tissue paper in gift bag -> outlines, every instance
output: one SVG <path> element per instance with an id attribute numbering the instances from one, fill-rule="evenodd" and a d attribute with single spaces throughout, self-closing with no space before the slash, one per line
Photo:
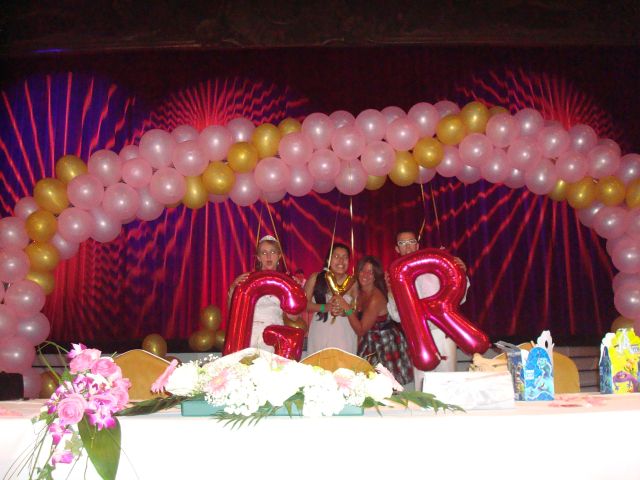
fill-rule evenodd
<path id="1" fill-rule="evenodd" d="M 600 393 L 611 393 L 620 394 L 640 392 L 640 338 L 635 333 L 633 328 L 621 328 L 615 334 L 611 333 L 606 334 L 602 341 L 599 367 L 600 375 Z"/>
<path id="2" fill-rule="evenodd" d="M 483 372 L 426 372 L 424 376 L 423 391 L 434 394 L 439 400 L 446 403 L 455 404 L 466 410 L 479 409 L 497 409 L 514 408 L 515 404 L 511 377 L 508 372 L 487 373 Z"/>

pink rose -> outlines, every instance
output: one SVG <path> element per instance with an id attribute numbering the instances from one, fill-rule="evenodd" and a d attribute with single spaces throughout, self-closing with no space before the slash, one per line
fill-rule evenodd
<path id="1" fill-rule="evenodd" d="M 58 406 L 58 415 L 62 426 L 78 423 L 83 417 L 87 403 L 81 395 L 76 393 L 71 393 L 61 400 Z"/>
<path id="2" fill-rule="evenodd" d="M 69 363 L 70 373 L 74 374 L 82 372 L 89 370 L 93 366 L 94 362 L 100 358 L 101 354 L 100 350 L 92 349 L 86 349 L 79 354 Z"/>
<path id="3" fill-rule="evenodd" d="M 117 387 L 111 389 L 111 394 L 116 398 L 117 402 L 117 410 L 121 410 L 128 404 L 129 400 L 129 396 L 127 390 Z"/>
<path id="4" fill-rule="evenodd" d="M 114 362 L 112 358 L 105 357 L 99 359 L 95 361 L 91 367 L 91 373 L 101 375 L 106 378 L 109 378 L 116 375 L 120 369 Z"/>
<path id="5" fill-rule="evenodd" d="M 113 379 L 112 386 L 115 388 L 120 388 L 125 390 L 129 390 L 131 386 L 131 381 L 127 378 L 121 377 L 114 380 Z"/>

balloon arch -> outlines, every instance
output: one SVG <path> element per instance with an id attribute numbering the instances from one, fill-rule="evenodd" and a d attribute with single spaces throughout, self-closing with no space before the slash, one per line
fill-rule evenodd
<path id="1" fill-rule="evenodd" d="M 580 123 L 567 129 L 557 122 L 545 120 L 537 110 L 526 108 L 513 114 L 501 107 L 472 102 L 460 109 L 454 102 L 417 103 L 406 113 L 397 107 L 364 111 L 356 116 L 342 110 L 329 115 L 314 112 L 301 122 L 289 117 L 277 125 L 267 123 L 256 126 L 247 118 L 236 118 L 223 125 L 210 125 L 201 131 L 184 124 L 169 132 L 155 128 L 144 133 L 138 145 L 127 145 L 118 153 L 108 150 L 95 151 L 86 162 L 70 154 L 56 161 L 55 177 L 38 180 L 31 196 L 22 197 L 15 205 L 14 215 L 0 219 L 0 371 L 25 372 L 33 363 L 36 345 L 47 339 L 50 329 L 48 318 L 40 312 L 54 286 L 53 270 L 59 261 L 73 257 L 82 242 L 90 238 L 107 243 L 120 235 L 122 225 L 137 219 L 150 221 L 159 217 L 167 207 L 181 203 L 191 210 L 228 199 L 244 207 L 261 199 L 274 203 L 287 195 L 304 196 L 313 190 L 323 194 L 335 188 L 347 196 L 381 188 L 388 179 L 398 186 L 429 182 L 437 173 L 469 184 L 481 179 L 515 188 L 525 186 L 532 192 L 577 208 L 580 221 L 607 240 L 607 251 L 619 273 L 613 278 L 614 302 L 619 313 L 640 323 L 640 189 L 640 154 L 622 154 L 616 142 L 599 138 L 592 127 Z"/>

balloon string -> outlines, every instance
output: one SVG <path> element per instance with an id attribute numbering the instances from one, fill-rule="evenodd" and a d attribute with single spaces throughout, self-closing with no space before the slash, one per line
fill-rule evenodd
<path id="1" fill-rule="evenodd" d="M 274 233 L 275 236 L 277 241 L 280 246 L 284 269 L 287 273 L 289 271 L 287 265 L 285 255 L 283 250 L 282 249 L 282 244 L 280 240 L 272 214 L 269 205 L 267 204 L 266 206 L 271 222 Z"/>
<path id="2" fill-rule="evenodd" d="M 433 207 L 434 211 L 436 228 L 437 233 L 438 241 L 441 247 L 443 246 L 442 240 L 442 236 L 441 234 L 439 217 L 435 200 L 432 183 L 430 181 L 430 190 Z"/>
<path id="3" fill-rule="evenodd" d="M 337 203 L 336 213 L 334 221 L 334 225 L 332 235 L 330 248 L 329 257 L 327 260 L 327 264 L 326 269 L 328 270 L 330 266 L 331 257 L 332 257 L 334 243 L 337 224 L 338 216 L 340 208 L 340 202 L 342 194 L 340 192 L 339 195 Z"/>
<path id="4" fill-rule="evenodd" d="M 349 208 L 350 212 L 351 236 L 351 258 L 355 260 L 355 247 L 354 234 L 353 217 L 354 219 L 353 212 L 353 198 L 354 197 L 350 196 L 350 203 Z M 352 276 L 355 271 L 355 266 L 353 261 L 350 261 L 351 264 Z"/>
<path id="5" fill-rule="evenodd" d="M 255 247 L 257 251 L 257 248 L 259 243 L 261 226 L 262 217 L 263 209 L 264 204 L 262 203 L 261 202 L 260 207 L 257 230 L 256 235 L 256 241 L 255 239 L 256 245 Z"/>
<path id="6" fill-rule="evenodd" d="M 418 232 L 418 236 L 417 237 L 418 243 L 420 243 L 426 224 L 427 212 L 427 208 L 424 196 L 424 191 L 423 184 L 419 184 L 420 186 L 421 197 L 423 208 L 423 216 L 422 223 Z"/>

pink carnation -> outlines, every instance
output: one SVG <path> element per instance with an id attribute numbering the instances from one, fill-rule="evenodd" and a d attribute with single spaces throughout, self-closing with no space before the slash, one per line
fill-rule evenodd
<path id="1" fill-rule="evenodd" d="M 117 410 L 121 410 L 128 404 L 129 400 L 129 395 L 127 390 L 119 387 L 115 387 L 111 389 L 111 394 L 116 398 L 117 402 Z"/>
<path id="2" fill-rule="evenodd" d="M 83 417 L 87 404 L 84 398 L 80 394 L 72 393 L 63 398 L 58 405 L 58 408 L 57 412 L 62 426 L 78 423 Z"/>
<path id="3" fill-rule="evenodd" d="M 115 363 L 112 358 L 104 357 L 96 360 L 91 367 L 91 373 L 101 375 L 106 378 L 115 377 L 119 373 L 121 374 L 120 368 Z"/>
<path id="4" fill-rule="evenodd" d="M 69 365 L 70 373 L 75 374 L 86 371 L 91 369 L 94 363 L 100 358 L 101 354 L 100 350 L 94 349 L 85 349 L 72 360 Z"/>

